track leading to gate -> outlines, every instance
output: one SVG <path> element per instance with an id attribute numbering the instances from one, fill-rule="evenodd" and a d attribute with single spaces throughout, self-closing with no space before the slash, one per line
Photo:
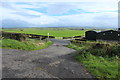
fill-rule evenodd
<path id="1" fill-rule="evenodd" d="M 27 51 L 11 49 L 2 49 L 3 65 L 3 78 L 55 78 L 59 80 L 62 78 L 92 78 L 92 77 L 88 71 L 79 63 L 73 59 L 73 56 L 76 55 L 77 52 L 75 50 L 68 48 L 62 45 L 68 45 L 70 42 L 66 40 L 49 39 L 53 42 L 53 45 L 52 45 L 45 49 L 32 51 Z"/>

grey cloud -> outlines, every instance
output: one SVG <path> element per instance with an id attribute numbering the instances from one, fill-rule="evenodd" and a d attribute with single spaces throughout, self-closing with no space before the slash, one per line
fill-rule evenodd
<path id="1" fill-rule="evenodd" d="M 6 19 L 2 20 L 2 27 L 7 28 L 19 28 L 26 27 L 30 27 L 34 26 L 34 25 L 21 20 L 17 20 L 9 19 Z"/>
<path id="2" fill-rule="evenodd" d="M 53 3 L 48 5 L 48 10 L 47 10 L 49 14 L 60 14 L 65 13 L 69 10 L 75 8 L 75 5 L 73 5 L 69 3 Z"/>
<path id="3" fill-rule="evenodd" d="M 12 6 L 13 2 L 2 2 L 1 5 L 2 7 L 10 9 L 16 9 L 14 8 L 16 7 Z"/>

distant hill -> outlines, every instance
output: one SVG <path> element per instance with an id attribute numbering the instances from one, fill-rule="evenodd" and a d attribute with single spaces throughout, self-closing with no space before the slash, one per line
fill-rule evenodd
<path id="1" fill-rule="evenodd" d="M 87 28 L 92 29 L 116 29 L 112 27 L 99 27 L 95 26 L 97 27 L 93 26 L 60 26 L 59 24 L 57 25 L 49 26 L 52 24 L 42 25 L 35 25 L 21 20 L 9 19 L 4 19 L 6 20 L 2 20 L 2 26 L 0 27 L 7 28 L 33 28 L 31 27 L 37 28 L 41 28 L 45 27 L 50 28 L 69 28 L 73 29 L 71 28 L 76 29 L 89 29 Z M 116 28 L 117 28 L 117 27 L 116 26 Z"/>

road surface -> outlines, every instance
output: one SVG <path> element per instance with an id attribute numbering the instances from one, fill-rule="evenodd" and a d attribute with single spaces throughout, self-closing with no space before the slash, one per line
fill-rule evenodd
<path id="1" fill-rule="evenodd" d="M 71 42 L 64 40 L 51 39 L 49 40 L 53 41 L 53 45 L 52 45 L 45 49 L 32 51 L 27 51 L 11 49 L 2 49 L 3 64 L 2 66 L 3 72 L 2 77 L 5 78 L 57 78 L 55 79 L 60 80 L 66 78 L 92 78 L 91 74 L 79 63 L 73 59 L 73 56 L 77 54 L 78 53 L 74 50 L 63 46 L 63 45 L 67 45 Z"/>

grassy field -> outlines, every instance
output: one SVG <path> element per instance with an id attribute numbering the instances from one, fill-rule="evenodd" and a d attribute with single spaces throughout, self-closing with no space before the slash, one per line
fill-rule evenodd
<path id="1" fill-rule="evenodd" d="M 27 28 L 23 29 L 3 29 L 3 31 L 9 32 L 22 33 L 31 34 L 35 34 L 47 36 L 47 32 L 48 34 L 49 32 L 50 36 L 61 37 L 66 37 L 79 36 L 84 36 L 85 35 L 85 31 L 87 30 L 76 30 L 62 29 L 56 29 L 58 28 L 54 29 L 48 29 L 34 28 Z"/>
<path id="2" fill-rule="evenodd" d="M 85 66 L 91 73 L 93 75 L 97 78 L 101 79 L 102 80 L 119 80 L 115 78 L 117 78 L 120 77 L 118 73 L 119 67 L 120 65 L 118 64 L 120 59 L 119 56 L 120 56 L 119 52 L 120 54 L 120 45 L 116 44 L 104 45 L 101 47 L 99 46 L 98 48 L 96 45 L 97 42 L 86 42 L 82 43 L 83 42 L 79 43 L 73 43 L 67 46 L 70 48 L 72 48 L 78 51 L 80 53 L 74 57 L 74 58 Z M 100 44 L 104 44 L 106 43 L 102 43 Z"/>
<path id="3" fill-rule="evenodd" d="M 40 42 L 39 40 L 31 39 L 26 40 L 28 41 L 22 42 L 16 40 L 8 39 L 2 39 L 4 40 L 0 40 L 0 44 L 2 44 L 2 46 L 0 47 L 5 48 L 15 49 L 26 50 L 38 50 L 46 48 L 50 45 L 53 43 L 50 41 L 45 42 L 44 40 L 44 42 L 42 41 Z"/>

